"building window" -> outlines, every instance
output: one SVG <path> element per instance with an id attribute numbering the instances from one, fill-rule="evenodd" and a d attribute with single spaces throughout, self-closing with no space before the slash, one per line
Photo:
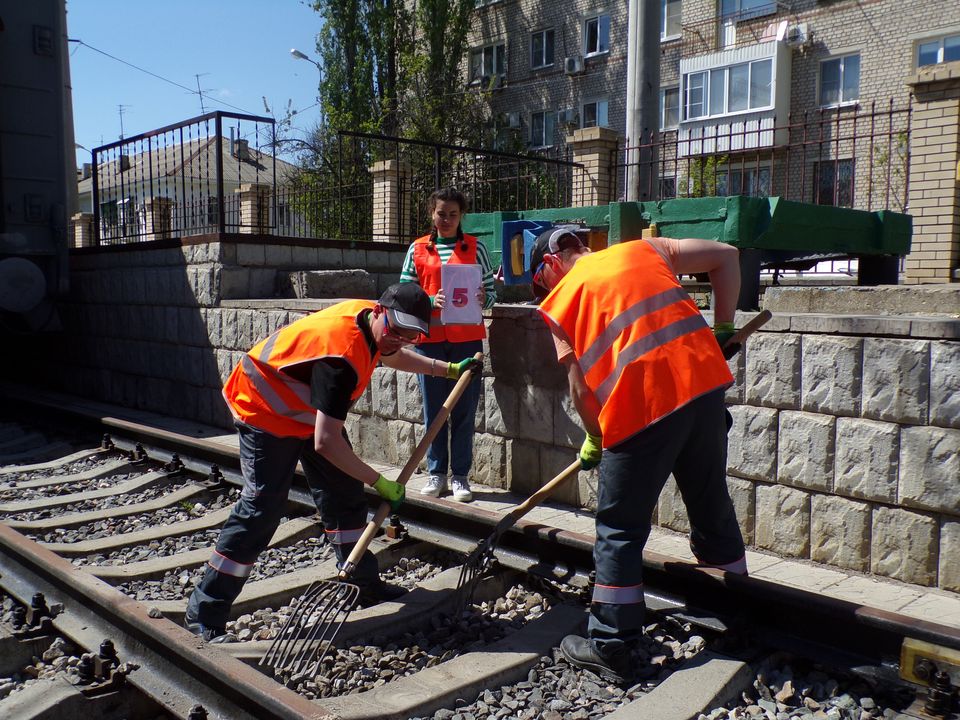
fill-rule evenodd
<path id="1" fill-rule="evenodd" d="M 953 35 L 918 43 L 918 57 L 917 62 L 918 66 L 923 66 L 943 63 L 960 60 L 960 35 Z"/>
<path id="2" fill-rule="evenodd" d="M 556 111 L 540 111 L 531 114 L 531 129 L 530 144 L 534 147 L 548 147 L 554 144 L 555 131 L 557 116 Z"/>
<path id="3" fill-rule="evenodd" d="M 531 34 L 531 67 L 537 69 L 552 66 L 554 63 L 554 30 L 550 29 Z"/>
<path id="4" fill-rule="evenodd" d="M 737 20 L 744 20 L 769 14 L 775 13 L 777 9 L 777 2 L 771 2 L 771 0 L 720 0 L 720 14 L 722 18 L 729 18 Z"/>
<path id="5" fill-rule="evenodd" d="M 854 162 L 851 158 L 841 160 L 827 160 L 814 163 L 813 172 L 813 202 L 817 204 L 844 207 L 852 207 L 854 194 Z"/>
<path id="6" fill-rule="evenodd" d="M 728 168 L 724 166 L 717 169 L 716 196 L 745 195 L 756 197 L 766 197 L 770 195 L 771 181 L 771 172 L 769 167 L 744 167 Z"/>
<path id="7" fill-rule="evenodd" d="M 503 75 L 506 71 L 506 57 L 504 44 L 493 44 L 471 51 L 470 57 L 470 82 L 480 82 L 484 76 Z"/>
<path id="8" fill-rule="evenodd" d="M 718 116 L 736 112 L 767 108 L 772 106 L 772 59 L 765 59 L 722 68 L 686 74 L 684 78 L 685 97 L 684 106 L 684 119 L 689 120 L 710 116 Z"/>
<path id="9" fill-rule="evenodd" d="M 831 106 L 854 102 L 859 99 L 860 54 L 853 54 L 845 56 L 822 61 L 820 65 L 820 96 L 819 100 L 821 106 Z"/>
<path id="10" fill-rule="evenodd" d="M 587 56 L 609 52 L 610 19 L 608 15 L 598 15 L 585 19 L 584 24 L 584 55 Z"/>
<path id="11" fill-rule="evenodd" d="M 209 225 L 218 225 L 219 207 L 218 198 L 210 195 L 207 199 L 206 223 Z"/>
<path id="12" fill-rule="evenodd" d="M 661 0 L 661 40 L 673 39 L 680 37 L 682 30 L 681 24 L 682 20 L 681 5 L 681 0 Z"/>
<path id="13" fill-rule="evenodd" d="M 608 100 L 598 100 L 583 104 L 581 116 L 583 118 L 582 127 L 586 128 L 598 126 L 603 127 L 608 127 Z"/>
<path id="14" fill-rule="evenodd" d="M 677 128 L 679 121 L 679 101 L 680 95 L 678 86 L 661 88 L 660 93 L 660 130 L 667 130 Z"/>

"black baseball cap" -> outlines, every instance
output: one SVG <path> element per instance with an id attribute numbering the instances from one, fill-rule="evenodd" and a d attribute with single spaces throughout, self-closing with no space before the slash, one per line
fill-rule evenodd
<path id="1" fill-rule="evenodd" d="M 544 231 L 538 235 L 531 253 L 529 270 L 532 276 L 536 274 L 543 261 L 544 256 L 550 254 L 556 254 L 563 250 L 583 246 L 583 242 L 578 234 L 568 227 L 555 227 Z"/>
<path id="2" fill-rule="evenodd" d="M 432 311 L 432 305 L 429 297 L 417 283 L 408 282 L 391 284 L 379 299 L 379 304 L 386 309 L 390 322 L 396 326 L 416 331 L 428 336 Z"/>

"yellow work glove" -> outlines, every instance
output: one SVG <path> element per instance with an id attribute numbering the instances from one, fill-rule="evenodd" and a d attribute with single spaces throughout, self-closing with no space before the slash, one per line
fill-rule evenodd
<path id="1" fill-rule="evenodd" d="M 405 498 L 405 487 L 399 483 L 388 479 L 381 474 L 372 486 L 382 499 L 390 504 L 392 510 L 396 512 Z"/>
<path id="2" fill-rule="evenodd" d="M 602 453 L 602 437 L 586 433 L 579 455 L 582 470 L 589 470 L 600 464 Z"/>
<path id="3" fill-rule="evenodd" d="M 448 379 L 457 380 L 468 370 L 473 369 L 479 371 L 481 363 L 475 357 L 471 357 L 456 363 L 448 363 L 447 366 L 446 376 Z"/>
<path id="4" fill-rule="evenodd" d="M 733 322 L 719 322 L 714 325 L 713 331 L 716 339 L 725 358 L 729 360 L 740 350 L 741 346 L 738 342 L 731 345 L 727 345 L 728 341 L 732 338 L 736 331 Z"/>

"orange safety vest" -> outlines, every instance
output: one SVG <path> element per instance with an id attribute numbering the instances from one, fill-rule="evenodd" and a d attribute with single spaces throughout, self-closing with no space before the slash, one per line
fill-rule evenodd
<path id="1" fill-rule="evenodd" d="M 414 263 L 420 285 L 429 296 L 435 296 L 441 286 L 441 262 L 439 253 L 435 245 L 430 243 L 430 236 L 426 235 L 414 241 Z M 446 341 L 453 342 L 464 342 L 484 339 L 486 335 L 484 322 L 477 325 L 443 325 L 440 320 L 441 309 L 434 309 L 432 313 L 429 337 L 421 339 L 421 344 Z M 457 242 L 447 264 L 477 264 L 477 240 L 475 236 L 463 234 L 464 243 Z M 473 292 L 474 288 L 467 291 Z M 462 247 L 465 243 L 466 249 Z"/>
<path id="2" fill-rule="evenodd" d="M 618 244 L 581 258 L 538 307 L 548 324 L 558 327 L 569 341 L 588 385 L 601 405 L 599 420 L 605 449 L 614 446 L 704 394 L 733 384 L 732 376 L 709 326 L 660 254 L 649 243 L 641 240 Z"/>
<path id="3" fill-rule="evenodd" d="M 277 331 L 245 354 L 224 385 L 223 394 L 230 409 L 237 420 L 279 437 L 309 437 L 313 434 L 317 410 L 310 405 L 310 385 L 288 374 L 287 369 L 330 357 L 342 358 L 350 363 L 357 375 L 358 383 L 351 396 L 354 401 L 361 395 L 367 386 L 380 356 L 378 351 L 371 356 L 369 343 L 356 318 L 362 311 L 374 308 L 376 302 L 369 300 L 348 300 L 304 317 Z"/>

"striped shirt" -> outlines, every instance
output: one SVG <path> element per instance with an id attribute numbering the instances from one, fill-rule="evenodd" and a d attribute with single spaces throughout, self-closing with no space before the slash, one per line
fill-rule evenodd
<path id="1" fill-rule="evenodd" d="M 487 249 L 483 243 L 477 240 L 477 262 L 481 269 L 485 298 L 484 309 L 489 309 L 495 304 L 497 297 L 490 257 Z M 419 283 L 419 279 L 416 271 L 414 259 L 414 244 L 411 244 L 406 254 L 400 275 L 400 282 L 412 282 Z M 438 237 L 435 241 L 441 264 L 446 264 L 449 260 L 458 241 L 457 237 L 451 238 L 442 238 Z"/>

